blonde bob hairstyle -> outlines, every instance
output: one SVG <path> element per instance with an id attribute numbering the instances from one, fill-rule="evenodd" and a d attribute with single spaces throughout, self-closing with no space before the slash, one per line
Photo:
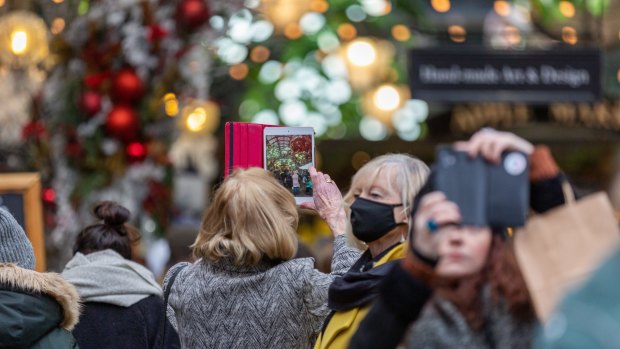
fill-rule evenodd
<path id="1" fill-rule="evenodd" d="M 226 179 L 216 191 L 203 219 L 200 230 L 195 242 L 192 246 L 194 255 L 212 263 L 217 263 L 223 260 L 229 261 L 235 265 L 244 267 L 253 266 L 265 260 L 274 261 L 290 260 L 295 255 L 297 248 L 297 236 L 298 214 L 294 197 L 266 170 L 259 168 L 252 168 L 245 170 L 238 170 Z"/>
<path id="2" fill-rule="evenodd" d="M 426 181 L 430 171 L 427 165 L 420 160 L 407 154 L 387 154 L 376 157 L 360 168 L 352 178 L 350 189 L 344 197 L 345 204 L 349 207 L 355 199 L 356 194 L 360 192 L 362 188 L 367 188 L 371 186 L 380 172 L 388 169 L 392 171 L 392 176 L 388 177 L 386 185 L 400 194 L 403 211 L 408 215 L 410 214 L 414 199 L 417 194 Z M 409 218 L 409 230 L 413 222 Z"/>

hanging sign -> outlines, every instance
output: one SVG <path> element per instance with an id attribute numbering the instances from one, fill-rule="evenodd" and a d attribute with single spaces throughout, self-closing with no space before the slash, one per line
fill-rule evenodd
<path id="1" fill-rule="evenodd" d="M 535 104 L 547 104 L 551 102 L 595 102 L 601 97 L 601 52 L 597 49 L 565 49 L 512 51 L 475 49 L 414 49 L 409 52 L 409 80 L 413 98 L 437 102 L 519 102 Z"/>

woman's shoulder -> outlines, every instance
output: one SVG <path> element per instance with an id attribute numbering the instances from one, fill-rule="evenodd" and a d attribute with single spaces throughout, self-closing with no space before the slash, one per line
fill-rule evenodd
<path id="1" fill-rule="evenodd" d="M 168 271 L 165 276 L 163 284 L 163 289 L 165 292 L 168 288 L 172 280 L 173 284 L 174 282 L 179 275 L 185 272 L 187 272 L 188 267 L 192 266 L 193 264 L 189 262 L 181 262 L 172 266 Z M 176 278 L 173 281 L 172 278 Z M 193 263 L 196 264 L 197 262 Z"/>

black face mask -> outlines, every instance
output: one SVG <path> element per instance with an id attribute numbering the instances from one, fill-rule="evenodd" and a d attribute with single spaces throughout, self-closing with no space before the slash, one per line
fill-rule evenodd
<path id="1" fill-rule="evenodd" d="M 403 206 L 403 204 L 386 204 L 358 197 L 351 206 L 351 221 L 353 233 L 356 238 L 367 243 L 377 240 L 393 229 L 397 226 L 404 223 L 396 223 L 394 217 L 393 208 Z"/>

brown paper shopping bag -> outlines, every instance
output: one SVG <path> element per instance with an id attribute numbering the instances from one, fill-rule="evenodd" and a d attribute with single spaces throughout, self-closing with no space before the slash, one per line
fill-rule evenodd
<path id="1" fill-rule="evenodd" d="M 607 195 L 602 192 L 596 193 L 575 201 L 574 195 L 568 183 L 563 184 L 566 204 L 542 214 L 531 217 L 523 228 L 516 231 L 515 238 L 515 253 L 532 298 L 537 314 L 542 321 L 546 321 L 567 291 L 580 285 L 618 245 L 620 241 L 618 225 L 612 206 Z"/>

